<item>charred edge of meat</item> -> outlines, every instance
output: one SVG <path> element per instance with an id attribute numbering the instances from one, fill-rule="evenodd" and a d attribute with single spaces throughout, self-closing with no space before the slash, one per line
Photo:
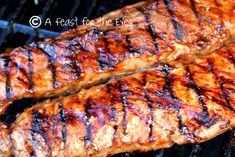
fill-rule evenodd
<path id="1" fill-rule="evenodd" d="M 224 99 L 226 103 L 226 104 L 225 108 L 226 107 L 230 110 L 235 113 L 235 111 L 231 104 L 227 94 L 225 92 L 224 87 L 224 83 L 222 79 L 216 74 L 214 64 L 213 66 L 213 61 L 209 59 L 208 58 L 208 63 L 210 72 L 215 76 L 216 80 L 217 81 L 218 81 L 220 88 L 220 97 Z M 218 103 L 222 105 L 224 103 Z"/>
<path id="2" fill-rule="evenodd" d="M 151 141 L 153 140 L 153 111 L 152 113 L 153 107 L 153 103 L 151 99 L 150 98 L 148 91 L 148 89 L 144 89 L 144 91 L 143 91 L 145 95 L 144 96 L 147 101 L 149 113 L 150 113 L 149 121 L 150 121 L 149 126 L 150 132 L 149 130 L 149 135 L 148 140 Z M 147 82 L 146 79 L 146 74 L 144 74 L 142 79 L 142 83 L 145 88 Z"/>
<path id="3" fill-rule="evenodd" d="M 183 37 L 182 26 L 179 24 L 178 19 L 175 15 L 173 10 L 173 6 L 171 4 L 170 0 L 164 0 L 164 4 L 165 4 L 168 11 L 171 17 L 173 25 L 175 29 L 176 39 L 181 40 L 179 41 L 183 41 Z"/>
<path id="4" fill-rule="evenodd" d="M 180 114 L 180 107 L 178 98 L 174 96 L 174 92 L 172 90 L 170 77 L 169 79 L 169 72 L 171 69 L 171 68 L 168 64 L 164 64 L 162 71 L 162 74 L 164 74 L 165 81 L 165 85 L 163 89 L 172 99 L 173 101 L 173 105 L 178 114 L 177 119 L 178 117 L 179 129 L 182 130 L 184 126 L 183 127 L 182 120 L 182 116 Z"/>
<path id="5" fill-rule="evenodd" d="M 47 51 L 45 48 L 46 45 L 36 45 L 38 49 L 40 49 L 49 59 L 48 66 L 51 70 L 53 77 L 52 76 L 53 80 L 53 87 L 54 89 L 58 87 L 58 85 L 56 73 L 56 68 L 53 63 L 56 61 L 56 56 L 55 58 L 56 53 L 55 48 L 55 43 L 52 43 L 50 47 L 50 51 Z"/>
<path id="6" fill-rule="evenodd" d="M 188 78 L 189 76 L 190 82 L 189 84 L 188 82 L 188 88 L 192 88 L 196 93 L 197 95 L 198 101 L 202 108 L 202 111 L 201 116 L 204 117 L 200 120 L 204 123 L 205 123 L 205 126 L 209 128 L 210 126 L 210 122 L 211 120 L 209 116 L 208 110 L 206 104 L 204 100 L 205 96 L 204 97 L 203 90 L 201 88 L 196 85 L 193 75 L 193 73 L 191 73 L 190 67 L 188 65 L 184 65 Z"/>
<path id="7" fill-rule="evenodd" d="M 5 85 L 6 91 L 6 99 L 10 99 L 12 96 L 12 90 L 10 76 L 10 72 L 9 68 L 10 58 L 6 56 L 2 57 L 2 58 L 4 61 L 4 66 L 3 71 L 5 72 L 6 78 L 6 87 Z"/>
<path id="8" fill-rule="evenodd" d="M 195 0 L 190 0 L 191 6 L 192 9 L 197 19 L 200 20 L 201 18 L 201 17 L 197 9 L 195 4 Z"/>
<path id="9" fill-rule="evenodd" d="M 116 109 L 114 105 L 115 105 L 115 94 L 111 93 L 112 89 L 112 87 L 113 85 L 109 83 L 109 84 L 106 85 L 107 91 L 108 94 L 111 95 L 111 114 L 110 119 L 113 121 L 115 121 L 116 117 Z M 113 126 L 114 130 L 113 137 L 113 142 L 115 142 L 115 138 L 117 131 L 117 126 L 115 123 Z"/>
<path id="10" fill-rule="evenodd" d="M 67 122 L 65 112 L 63 106 L 62 102 L 61 104 L 60 102 L 59 107 L 61 109 L 59 114 L 60 114 L 61 121 L 62 125 L 62 132 L 61 130 L 62 139 L 64 142 L 65 144 L 67 137 Z"/>
<path id="11" fill-rule="evenodd" d="M 38 100 L 36 101 L 35 99 L 31 98 L 24 98 L 22 99 L 13 101 L 6 110 L 5 113 L 0 115 L 0 121 L 4 122 L 5 123 L 10 125 L 13 121 L 14 122 L 18 115 L 23 112 L 26 108 L 32 107 L 32 105 L 36 103 L 37 101 L 37 103 L 42 101 L 43 100 Z"/>
<path id="12" fill-rule="evenodd" d="M 91 144 L 92 142 L 92 126 L 90 122 L 91 113 L 92 107 L 93 102 L 92 101 L 89 97 L 85 102 L 85 112 L 86 116 L 85 114 L 86 131 L 87 132 L 85 138 L 85 145 L 87 149 Z"/>
<path id="13" fill-rule="evenodd" d="M 145 16 L 145 20 L 148 25 L 148 30 L 152 38 L 153 42 L 154 43 L 156 52 L 153 53 L 159 52 L 159 46 L 157 42 L 157 37 L 154 26 L 153 25 L 151 21 L 151 19 L 148 13 L 145 12 L 145 10 L 140 8 L 141 9 L 137 9 Z"/>

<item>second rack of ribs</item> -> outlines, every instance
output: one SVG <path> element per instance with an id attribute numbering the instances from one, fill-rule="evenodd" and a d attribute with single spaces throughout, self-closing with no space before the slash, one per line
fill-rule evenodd
<path id="1" fill-rule="evenodd" d="M 235 73 L 235 65 L 234 61 L 235 49 L 235 44 L 232 44 L 212 54 L 195 60 L 194 62 L 185 64 L 173 62 L 166 64 L 160 64 L 156 67 L 121 79 L 115 79 L 107 83 L 84 90 L 77 94 L 52 100 L 48 100 L 33 107 L 22 113 L 13 124 L 10 130 L 10 134 L 14 155 L 19 156 L 26 156 L 30 155 L 41 156 L 63 156 L 69 153 L 72 156 L 103 156 L 110 155 L 122 152 L 131 152 L 135 150 L 144 151 L 155 149 L 171 147 L 173 144 L 196 143 L 206 141 L 224 132 L 235 125 L 235 115 L 234 111 L 235 105 L 235 85 L 234 81 Z"/>
<path id="2" fill-rule="evenodd" d="M 7 54 L 0 55 L 0 114 L 4 113 L 8 106 L 12 101 L 24 98 L 42 98 L 76 92 L 86 87 L 98 84 L 103 81 L 108 79 L 112 76 L 135 71 L 145 67 L 151 67 L 157 62 L 174 60 L 182 57 L 189 58 L 194 58 L 198 53 L 205 54 L 210 53 L 214 50 L 230 40 L 234 39 L 234 1 L 228 0 L 226 2 L 204 1 L 185 0 L 185 1 L 151 0 L 149 1 L 141 2 L 110 13 L 102 18 L 112 20 L 125 18 L 129 21 L 124 25 L 116 25 L 115 23 L 105 26 L 99 26 L 99 19 L 95 20 L 94 25 L 84 25 L 68 31 L 54 39 L 48 39 L 43 42 L 34 43 L 15 49 Z"/>

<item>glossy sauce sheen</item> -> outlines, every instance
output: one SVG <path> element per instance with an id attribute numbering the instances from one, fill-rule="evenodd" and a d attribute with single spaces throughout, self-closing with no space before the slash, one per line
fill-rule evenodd
<path id="1" fill-rule="evenodd" d="M 101 20 L 110 20 L 114 22 L 109 25 L 100 25 L 100 19 L 95 20 L 94 26 L 87 25 L 83 25 L 63 33 L 55 39 L 48 39 L 43 42 L 34 43 L 17 48 L 5 55 L 1 55 L 0 60 L 0 114 L 4 113 L 8 106 L 12 101 L 24 98 L 41 98 L 69 94 L 77 92 L 83 88 L 99 84 L 113 76 L 135 71 L 148 67 L 152 67 L 157 61 L 170 61 L 182 58 L 186 59 L 193 58 L 200 54 L 207 54 L 220 47 L 226 42 L 234 39 L 235 21 L 233 0 L 220 1 L 206 0 L 197 1 L 191 0 L 162 0 L 156 1 L 150 0 L 132 5 L 105 15 Z M 125 19 L 128 21 L 123 25 L 116 25 L 116 19 Z"/>
<path id="2" fill-rule="evenodd" d="M 123 152 L 142 151 L 148 151 L 153 149 L 166 148 L 171 146 L 175 143 L 179 144 L 203 142 L 216 136 L 235 126 L 235 57 L 235 44 L 231 44 L 209 55 L 204 56 L 189 63 L 169 62 L 168 64 L 164 63 L 159 63 L 156 67 L 128 76 L 118 79 L 113 79 L 107 83 L 84 90 L 77 94 L 52 100 L 48 100 L 33 107 L 27 110 L 19 116 L 10 129 L 10 136 L 13 144 L 12 149 L 15 156 L 66 156 L 68 153 L 71 156 L 105 156 Z"/>

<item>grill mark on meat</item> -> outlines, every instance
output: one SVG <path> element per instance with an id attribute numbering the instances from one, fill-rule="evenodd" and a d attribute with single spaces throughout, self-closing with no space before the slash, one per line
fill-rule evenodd
<path id="1" fill-rule="evenodd" d="M 171 4 L 170 0 L 164 0 L 164 3 L 171 17 L 173 26 L 174 26 L 175 30 L 176 39 L 182 41 L 183 41 L 183 39 L 182 26 L 179 24 L 178 19 L 175 15 L 173 10 L 173 6 Z"/>
<path id="2" fill-rule="evenodd" d="M 151 21 L 151 19 L 148 13 L 145 12 L 145 10 L 140 8 L 139 11 L 140 12 L 145 16 L 145 20 L 148 25 L 148 30 L 152 38 L 153 44 L 154 42 L 156 52 L 153 53 L 159 52 L 159 46 L 157 42 L 157 37 L 154 26 L 153 25 Z"/>
<path id="3" fill-rule="evenodd" d="M 173 102 L 173 105 L 177 113 L 177 116 L 179 125 L 179 129 L 182 130 L 183 126 L 182 121 L 182 116 L 180 114 L 180 107 L 178 98 L 176 97 L 175 96 L 171 86 L 171 81 L 169 76 L 169 72 L 171 69 L 171 68 L 168 64 L 164 64 L 162 71 L 162 74 L 164 74 L 164 78 L 166 83 L 164 87 L 163 88 L 163 89 L 171 98 Z"/>
<path id="4" fill-rule="evenodd" d="M 55 47 L 55 43 L 52 43 L 50 47 L 50 49 L 48 52 L 45 48 L 46 45 L 37 45 L 37 48 L 41 50 L 49 59 L 48 64 L 48 66 L 51 70 L 53 77 L 52 75 L 53 81 L 53 87 L 54 89 L 58 87 L 58 85 L 56 73 L 56 68 L 53 63 L 57 60 L 56 59 L 55 54 L 56 56 Z"/>
<path id="5" fill-rule="evenodd" d="M 10 61 L 9 57 L 6 56 L 2 57 L 2 58 L 4 62 L 3 71 L 5 72 L 6 78 L 6 87 L 5 85 L 6 91 L 6 99 L 10 99 L 12 96 L 12 90 L 10 76 L 10 72 L 9 65 Z"/>
<path id="6" fill-rule="evenodd" d="M 92 126 L 90 122 L 91 114 L 92 107 L 91 106 L 93 103 L 91 99 L 89 97 L 87 100 L 86 98 L 85 105 L 85 115 L 86 113 L 85 117 L 86 129 L 87 132 L 85 138 L 86 143 L 85 141 L 85 147 L 87 148 L 91 145 L 92 141 Z"/>
<path id="7" fill-rule="evenodd" d="M 113 107 L 111 109 L 111 120 L 115 120 L 116 114 L 116 109 Z M 111 105 L 113 106 L 113 101 L 112 99 L 112 104 Z"/>
<path id="8" fill-rule="evenodd" d="M 152 109 L 153 111 L 153 106 L 152 102 L 153 103 L 151 99 L 150 98 L 148 91 L 148 89 L 145 89 L 143 90 L 145 95 L 144 96 L 147 101 L 149 113 L 150 113 L 149 120 L 150 124 L 149 122 L 149 131 L 150 129 L 149 134 L 148 141 L 153 141 L 153 114 Z M 146 77 L 147 74 L 144 74 L 142 80 L 143 83 L 142 84 L 145 88 L 147 84 Z"/>
<path id="9" fill-rule="evenodd" d="M 106 58 L 110 53 L 110 49 L 108 48 L 108 44 L 109 44 L 107 40 L 107 38 L 105 38 L 103 39 L 105 46 L 105 53 L 104 53 L 100 51 L 100 52 L 99 56 L 97 60 L 98 60 L 99 64 L 100 67 L 103 68 L 107 67 L 112 69 L 115 68 L 114 63 L 109 61 L 103 57 L 102 56 L 102 55 L 106 55 Z"/>
<path id="10" fill-rule="evenodd" d="M 48 148 L 49 146 L 47 142 L 47 139 L 44 133 L 43 134 L 41 123 L 42 125 L 42 118 L 40 114 L 41 113 L 39 113 L 33 109 L 32 112 L 32 119 L 31 132 L 32 140 L 31 144 L 35 147 L 34 148 L 39 146 L 39 144 L 35 137 L 37 133 L 38 134 L 41 135 L 44 140 L 45 143 Z M 34 152 L 35 155 L 35 150 L 33 150 Z"/>
<path id="11" fill-rule="evenodd" d="M 235 65 L 235 58 L 231 52 L 229 51 L 231 50 L 228 50 L 225 52 L 229 54 L 229 58 L 234 65 Z"/>
<path id="12" fill-rule="evenodd" d="M 65 113 L 64 108 L 62 103 L 59 104 L 60 114 L 59 112 L 60 116 L 62 125 L 62 128 L 61 133 L 63 142 L 66 143 L 67 137 L 67 122 Z"/>
<path id="13" fill-rule="evenodd" d="M 28 76 L 29 84 L 29 92 L 32 93 L 34 92 L 34 88 L 33 75 L 33 67 L 32 63 L 33 59 L 32 56 L 32 52 L 31 47 L 28 51 L 27 55 L 28 59 L 29 72 Z"/>
<path id="14" fill-rule="evenodd" d="M 72 53 L 71 57 L 72 67 L 75 71 L 75 74 L 74 74 L 77 79 L 81 77 L 81 73 L 82 71 L 79 65 L 79 62 L 77 58 L 77 53 L 76 55 L 77 48 L 75 48 L 74 44 L 76 43 L 77 45 L 78 43 L 81 48 L 83 47 L 78 42 L 73 40 L 73 41 L 71 44 L 70 42 L 70 46 L 66 48 L 66 50 L 71 52 Z"/>
<path id="15" fill-rule="evenodd" d="M 17 63 L 14 61 L 10 59 L 12 66 L 17 68 L 17 71 L 19 71 L 23 74 L 22 75 L 28 78 L 28 74 L 26 70 L 27 69 L 25 69 L 18 63 Z M 20 84 L 21 82 L 24 86 L 28 86 L 28 82 L 24 81 L 22 78 L 18 77 L 17 78 L 20 82 L 21 80 Z M 13 86 L 12 89 L 14 88 Z"/>
<path id="16" fill-rule="evenodd" d="M 34 147 L 38 147 L 39 145 L 38 141 L 35 139 L 35 134 L 39 132 L 37 132 L 38 128 L 40 128 L 40 126 L 38 125 L 41 125 L 35 122 L 38 120 L 35 112 L 34 111 L 33 109 L 32 118 L 32 127 L 31 125 L 32 129 L 31 127 L 32 132 L 31 130 L 32 141 L 31 143 L 33 146 L 31 150 L 33 152 L 30 152 L 30 156 L 36 156 L 36 153 Z"/>
<path id="17" fill-rule="evenodd" d="M 72 64 L 72 68 L 73 68 L 75 72 L 74 75 L 77 79 L 81 77 L 81 68 L 77 65 L 79 65 L 77 58 L 77 53 L 76 55 L 75 51 L 72 51 L 71 60 Z"/>
<path id="18" fill-rule="evenodd" d="M 37 154 L 33 151 L 29 153 L 30 157 L 35 157 L 36 155 Z"/>
<path id="19" fill-rule="evenodd" d="M 192 9 L 197 19 L 200 20 L 201 18 L 201 17 L 197 9 L 195 4 L 195 0 L 190 0 L 191 6 Z"/>
<path id="20" fill-rule="evenodd" d="M 170 97 L 172 99 L 173 103 L 173 105 L 175 109 L 177 112 L 177 117 L 179 126 L 179 130 L 185 135 L 189 138 L 194 139 L 195 139 L 196 136 L 195 135 L 193 132 L 189 131 L 187 126 L 183 124 L 182 119 L 182 117 L 180 113 L 180 103 L 179 105 L 180 100 L 175 96 L 171 86 L 171 82 L 169 74 L 169 72 L 172 68 L 167 64 L 164 64 L 162 71 L 162 74 L 164 74 L 164 76 L 166 84 L 163 89 Z M 160 97 L 164 97 L 164 94 L 162 93 L 156 92 L 156 95 Z"/>
<path id="21" fill-rule="evenodd" d="M 98 61 L 100 66 L 102 69 L 106 67 L 114 67 L 112 63 L 108 62 L 105 58 L 103 58 L 100 54 L 97 60 Z"/>
<path id="22" fill-rule="evenodd" d="M 225 76 L 220 76 L 224 83 L 229 84 L 234 84 L 234 80 L 227 78 L 223 77 Z"/>
<path id="23" fill-rule="evenodd" d="M 106 86 L 107 92 L 111 97 L 111 117 L 110 115 L 111 120 L 113 120 L 114 122 L 116 115 L 116 109 L 114 106 L 115 101 L 114 96 L 114 95 L 115 94 L 111 93 L 112 88 L 112 84 L 107 84 Z"/>
<path id="24" fill-rule="evenodd" d="M 53 88 L 57 88 L 58 87 L 56 73 L 56 69 L 54 65 L 53 66 L 53 62 L 55 62 L 56 61 L 55 54 L 56 56 L 55 45 L 53 42 L 52 47 L 50 52 L 51 52 L 50 58 L 52 71 L 53 77 Z"/>
<path id="25" fill-rule="evenodd" d="M 92 27 L 92 29 L 87 29 L 89 30 L 85 31 L 85 34 L 93 33 L 93 34 L 95 38 L 96 39 L 93 39 L 89 37 L 86 39 L 93 42 L 97 42 L 96 43 L 99 41 L 100 37 L 100 36 L 104 33 L 96 28 Z M 78 39 L 78 43 L 83 51 L 88 52 L 89 52 L 89 49 L 87 48 L 87 44 L 86 44 L 79 42 L 79 41 Z"/>
<path id="26" fill-rule="evenodd" d="M 111 117 L 110 115 L 111 121 L 115 121 L 116 119 L 116 109 L 114 105 L 115 105 L 115 94 L 112 92 L 111 94 L 112 88 L 112 84 L 107 84 L 106 86 L 108 94 L 111 95 Z M 117 133 L 117 125 L 115 122 L 113 126 L 114 131 L 113 136 L 113 142 L 115 142 L 115 138 Z"/>
<path id="27" fill-rule="evenodd" d="M 126 37 L 127 47 L 125 48 L 131 52 L 129 53 L 134 53 L 132 54 L 137 53 L 139 53 L 137 54 L 141 53 L 135 50 L 134 49 L 131 44 L 131 39 L 129 35 L 124 36 Z"/>
<path id="28" fill-rule="evenodd" d="M 209 126 L 211 120 L 209 116 L 208 110 L 206 104 L 204 100 L 205 96 L 204 97 L 203 90 L 199 87 L 197 86 L 190 69 L 188 65 L 184 65 L 184 67 L 186 71 L 187 74 L 186 74 L 189 78 L 190 79 L 190 83 L 187 84 L 188 88 L 191 88 L 196 92 L 198 101 L 202 108 L 202 112 L 201 113 L 202 118 L 199 120 L 202 121 L 204 124 L 205 122 L 206 127 L 210 128 L 210 124 Z"/>
<path id="29" fill-rule="evenodd" d="M 126 129 L 127 123 L 126 116 L 127 112 L 126 114 L 127 100 L 126 101 L 127 92 L 123 91 L 122 86 L 122 84 L 121 80 L 118 80 L 118 89 L 121 95 L 120 98 L 121 96 L 121 101 L 123 105 L 123 117 L 122 121 L 123 131 L 125 135 L 126 133 Z"/>
<path id="30" fill-rule="evenodd" d="M 235 111 L 230 102 L 229 98 L 224 89 L 224 83 L 222 79 L 216 74 L 215 68 L 213 64 L 213 61 L 209 59 L 208 58 L 208 63 L 210 72 L 215 76 L 216 80 L 217 81 L 219 82 L 220 90 L 220 97 L 224 99 L 226 104 L 225 108 L 226 107 L 232 111 L 233 112 L 235 112 Z M 222 103 L 218 103 L 222 105 L 224 104 Z"/>
<path id="31" fill-rule="evenodd" d="M 75 53 L 77 51 L 79 50 L 77 49 L 80 49 L 85 52 L 90 52 L 86 49 L 84 49 L 84 46 L 79 42 L 77 38 L 73 39 L 71 41 L 69 40 L 65 40 L 65 42 L 68 42 L 69 46 L 66 48 L 69 49 Z M 79 47 L 80 48 L 75 48 L 77 47 L 73 45 L 78 45 Z"/>

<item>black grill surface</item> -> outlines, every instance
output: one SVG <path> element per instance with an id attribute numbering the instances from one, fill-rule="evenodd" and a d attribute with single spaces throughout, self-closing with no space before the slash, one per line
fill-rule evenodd
<path id="1" fill-rule="evenodd" d="M 40 16 L 43 22 L 48 18 L 54 22 L 56 18 L 71 19 L 77 17 L 80 24 L 83 18 L 93 19 L 113 10 L 120 8 L 124 6 L 138 2 L 139 0 L 19 0 L 0 0 L 0 53 L 7 52 L 9 49 L 28 44 L 34 41 L 42 40 L 47 37 L 55 37 L 61 32 L 70 28 L 69 26 L 60 26 L 52 25 L 42 26 L 35 29 L 29 26 L 29 18 L 35 15 Z M 234 131 L 235 130 L 231 130 L 209 141 L 199 144 L 191 145 L 193 144 L 183 145 L 175 145 L 171 148 L 152 151 L 144 153 L 137 152 L 129 153 L 124 153 L 115 155 L 112 157 L 140 157 L 144 156 L 149 157 L 235 157 Z M 19 113 L 36 102 L 41 100 L 23 99 L 11 104 L 5 115 L 0 116 L 0 120 L 9 124 L 13 122 Z"/>

